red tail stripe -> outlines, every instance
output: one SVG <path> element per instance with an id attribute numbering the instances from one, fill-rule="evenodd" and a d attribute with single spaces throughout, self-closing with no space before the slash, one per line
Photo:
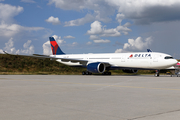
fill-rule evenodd
<path id="1" fill-rule="evenodd" d="M 53 47 L 50 48 L 52 49 L 53 55 L 56 55 L 57 49 L 58 49 L 58 46 L 56 41 L 51 41 L 50 43 L 51 43 L 51 44 Z M 54 47 L 54 48 L 53 48 Z"/>

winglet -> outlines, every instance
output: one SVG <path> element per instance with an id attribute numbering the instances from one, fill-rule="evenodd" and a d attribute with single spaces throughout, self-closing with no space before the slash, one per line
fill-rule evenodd
<path id="1" fill-rule="evenodd" d="M 65 54 L 60 48 L 54 38 L 55 37 L 49 37 L 50 42 L 52 51 L 53 56 L 54 55 L 60 55 Z"/>
<path id="2" fill-rule="evenodd" d="M 5 50 L 4 52 L 3 50 L 4 54 L 8 54 Z"/>
<path id="3" fill-rule="evenodd" d="M 150 49 L 147 49 L 147 52 L 154 52 Z"/>

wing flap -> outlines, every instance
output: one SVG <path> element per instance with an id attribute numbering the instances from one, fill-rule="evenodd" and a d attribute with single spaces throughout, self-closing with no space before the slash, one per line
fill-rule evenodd
<path id="1" fill-rule="evenodd" d="M 40 59 L 47 59 L 47 58 L 51 60 L 61 60 L 63 62 L 68 62 L 77 63 L 81 64 L 85 66 L 87 65 L 89 61 L 87 60 L 77 59 L 69 58 L 65 58 L 58 56 L 44 55 L 37 54 L 29 55 L 22 55 L 14 54 L 10 54 L 4 51 L 4 53 L 10 55 L 14 55 L 28 57 L 32 57 Z M 104 64 L 105 64 L 106 67 L 110 67 L 112 65 L 107 62 L 103 62 L 99 61 L 100 62 Z"/>
<path id="2" fill-rule="evenodd" d="M 78 63 L 78 62 L 83 65 L 87 65 L 88 61 L 86 60 L 76 59 L 66 58 L 62 58 L 58 57 L 57 59 L 59 59 L 63 62 L 67 62 Z"/>

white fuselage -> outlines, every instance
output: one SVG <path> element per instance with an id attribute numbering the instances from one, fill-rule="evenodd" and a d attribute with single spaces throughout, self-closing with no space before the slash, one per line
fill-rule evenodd
<path id="1" fill-rule="evenodd" d="M 136 53 L 116 53 L 92 54 L 74 54 L 56 55 L 51 55 L 52 57 L 59 58 L 57 61 L 70 66 L 86 66 L 90 63 L 97 62 L 105 63 L 109 63 L 111 67 L 128 68 L 148 69 L 165 69 L 174 65 L 177 63 L 177 60 L 172 58 L 170 58 L 171 56 L 167 54 L 155 52 L 138 52 Z M 69 61 L 65 62 L 61 60 L 63 58 L 74 59 L 88 61 L 86 64 L 83 64 L 79 62 L 73 62 Z M 164 59 L 166 58 L 164 57 L 169 57 L 169 58 Z"/>

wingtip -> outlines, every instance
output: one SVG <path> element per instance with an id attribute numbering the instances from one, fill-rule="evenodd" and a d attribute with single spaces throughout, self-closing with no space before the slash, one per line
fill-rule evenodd
<path id="1" fill-rule="evenodd" d="M 4 52 L 3 50 L 4 54 L 8 54 L 5 50 Z"/>

